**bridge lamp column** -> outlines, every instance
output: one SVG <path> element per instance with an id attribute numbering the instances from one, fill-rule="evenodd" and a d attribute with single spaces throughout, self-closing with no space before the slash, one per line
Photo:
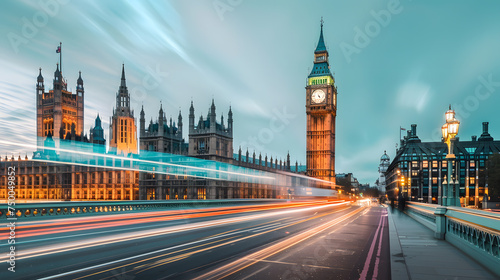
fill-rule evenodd
<path id="1" fill-rule="evenodd" d="M 442 131 L 443 141 L 447 144 L 448 152 L 446 157 L 447 161 L 447 175 L 442 183 L 445 187 L 443 194 L 447 195 L 442 200 L 442 206 L 460 206 L 459 193 L 459 186 L 453 181 L 452 174 L 453 162 L 455 158 L 453 146 L 454 141 L 455 137 L 458 133 L 460 123 L 455 117 L 455 111 L 451 109 L 451 104 L 449 110 L 445 113 L 446 123 L 442 127 Z"/>

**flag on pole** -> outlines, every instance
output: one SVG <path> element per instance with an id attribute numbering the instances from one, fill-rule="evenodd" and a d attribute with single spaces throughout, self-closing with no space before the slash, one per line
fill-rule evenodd
<path id="1" fill-rule="evenodd" d="M 61 46 L 58 46 L 56 50 L 56 53 L 61 53 Z"/>
<path id="2" fill-rule="evenodd" d="M 400 127 L 400 130 L 406 131 L 406 128 L 404 128 Z"/>

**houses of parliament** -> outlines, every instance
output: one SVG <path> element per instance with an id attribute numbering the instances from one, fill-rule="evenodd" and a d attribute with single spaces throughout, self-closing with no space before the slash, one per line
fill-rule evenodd
<path id="1" fill-rule="evenodd" d="M 45 92 L 45 79 L 40 68 L 36 84 L 36 122 L 37 148 L 31 159 L 11 156 L 0 160 L 0 199 L 7 198 L 8 166 L 16 166 L 16 199 L 37 200 L 147 200 L 253 198 L 286 198 L 290 193 L 286 183 L 297 179 L 301 185 L 311 186 L 311 180 L 303 179 L 311 176 L 320 180 L 313 181 L 313 187 L 334 188 L 335 172 L 334 168 L 336 99 L 337 92 L 328 62 L 328 55 L 323 38 L 323 24 L 321 24 L 320 38 L 314 54 L 314 67 L 306 84 L 307 146 L 307 172 L 300 174 L 297 163 L 291 165 L 289 153 L 281 158 L 242 151 L 241 147 L 233 154 L 233 134 L 234 126 L 233 113 L 230 106 L 226 120 L 224 115 L 218 116 L 214 98 L 209 105 L 208 114 L 196 116 L 195 105 L 192 100 L 188 117 L 188 140 L 183 139 L 184 121 L 180 110 L 176 120 L 167 119 L 161 103 L 157 113 L 146 123 L 146 112 L 141 108 L 138 125 L 127 86 L 125 66 L 122 66 L 115 104 L 110 119 L 108 139 L 106 140 L 100 114 L 87 134 L 84 130 L 85 89 L 81 71 L 76 82 L 76 92 L 68 91 L 67 83 L 58 64 L 54 73 L 51 90 Z M 149 155 L 174 155 L 227 164 L 252 170 L 278 174 L 281 181 L 270 184 L 257 181 L 246 182 L 168 174 L 137 169 L 128 159 L 139 159 Z M 75 164 L 58 162 L 58 150 L 84 150 L 90 154 L 103 154 L 114 155 L 112 166 L 129 167 L 125 168 L 107 168 L 103 165 L 94 164 L 99 160 L 88 159 L 88 164 Z M 163 157 L 156 156 L 160 162 Z"/>

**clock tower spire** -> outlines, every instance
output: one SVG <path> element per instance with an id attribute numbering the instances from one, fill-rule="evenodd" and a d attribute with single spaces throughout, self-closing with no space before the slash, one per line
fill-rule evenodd
<path id="1" fill-rule="evenodd" d="M 334 183 L 329 187 L 334 188 L 335 180 L 335 130 L 337 98 L 337 89 L 335 85 L 335 80 L 330 70 L 329 59 L 329 55 L 324 41 L 323 32 L 323 20 L 322 18 L 319 41 L 314 52 L 314 63 L 313 68 L 307 79 L 306 92 L 307 135 L 307 151 L 306 155 L 307 175 L 320 179 Z"/>

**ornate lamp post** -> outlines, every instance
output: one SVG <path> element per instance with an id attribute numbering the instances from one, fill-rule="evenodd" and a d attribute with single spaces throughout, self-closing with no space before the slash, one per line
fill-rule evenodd
<path id="1" fill-rule="evenodd" d="M 401 178 L 401 174 L 400 169 L 397 169 L 397 172 L 396 187 L 393 195 L 395 199 L 398 199 L 399 195 L 400 185 Z"/>
<path id="2" fill-rule="evenodd" d="M 459 191 L 454 182 L 452 176 L 452 169 L 453 167 L 452 162 L 455 158 L 453 151 L 453 144 L 455 137 L 458 133 L 460 123 L 455 117 L 455 111 L 451 109 L 451 104 L 448 111 L 445 114 L 446 119 L 446 123 L 442 127 L 442 131 L 443 141 L 447 144 L 448 148 L 448 152 L 446 157 L 447 161 L 447 178 L 444 179 L 443 185 L 445 185 L 445 189 L 443 193 L 447 198 L 443 197 L 442 202 L 442 206 L 460 206 L 459 197 Z"/>

